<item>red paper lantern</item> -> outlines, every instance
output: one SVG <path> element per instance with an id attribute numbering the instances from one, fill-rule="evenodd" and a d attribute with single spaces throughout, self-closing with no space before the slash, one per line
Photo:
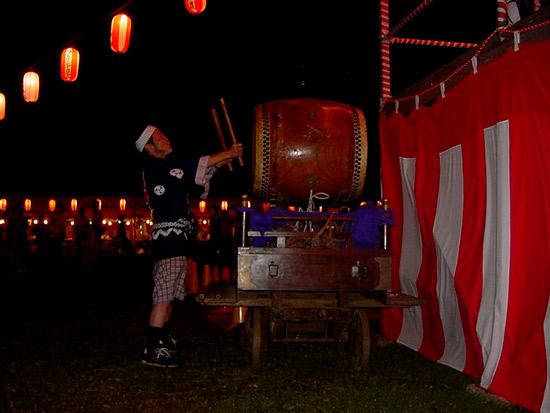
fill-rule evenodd
<path id="1" fill-rule="evenodd" d="M 202 214 L 203 213 L 206 211 L 206 201 L 202 200 L 199 203 L 199 210 Z"/>
<path id="2" fill-rule="evenodd" d="M 120 199 L 119 204 L 120 210 L 123 211 L 126 209 L 126 200 L 124 199 Z"/>
<path id="3" fill-rule="evenodd" d="M 5 211 L 7 207 L 7 201 L 4 197 L 3 199 L 0 199 L 0 210 Z"/>
<path id="4" fill-rule="evenodd" d="M 6 104 L 5 95 L 2 93 L 0 93 L 0 120 L 3 120 L 5 117 L 5 110 Z"/>
<path id="5" fill-rule="evenodd" d="M 39 75 L 35 72 L 26 72 L 23 79 L 23 90 L 24 100 L 29 103 L 36 102 L 39 96 Z"/>
<path id="6" fill-rule="evenodd" d="M 30 211 L 31 209 L 31 200 L 29 199 L 25 199 L 24 203 L 24 207 L 25 211 Z"/>
<path id="7" fill-rule="evenodd" d="M 71 209 L 72 211 L 76 211 L 78 206 L 78 202 L 77 199 L 72 199 L 71 202 Z"/>
<path id="8" fill-rule="evenodd" d="M 195 15 L 201 14 L 204 11 L 206 7 L 206 0 L 185 0 L 185 5 L 187 10 L 191 13 Z"/>
<path id="9" fill-rule="evenodd" d="M 78 76 L 80 55 L 79 51 L 74 48 L 70 47 L 63 50 L 61 56 L 61 78 L 66 82 L 72 82 L 76 80 Z"/>
<path id="10" fill-rule="evenodd" d="M 52 200 L 49 200 L 48 207 L 49 205 L 49 210 L 50 212 L 54 212 L 56 208 L 56 201 L 54 199 L 50 199 Z"/>
<path id="11" fill-rule="evenodd" d="M 131 26 L 131 19 L 125 14 L 121 13 L 113 17 L 111 27 L 111 31 L 110 40 L 111 48 L 114 52 L 119 53 L 123 53 L 127 51 L 129 47 L 130 42 Z"/>
<path id="12" fill-rule="evenodd" d="M 226 201 L 222 201 L 221 204 L 221 210 L 228 210 L 228 202 Z"/>

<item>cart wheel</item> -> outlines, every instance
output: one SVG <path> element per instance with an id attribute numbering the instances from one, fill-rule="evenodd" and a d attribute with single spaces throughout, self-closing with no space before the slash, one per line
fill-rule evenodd
<path id="1" fill-rule="evenodd" d="M 362 309 L 356 309 L 353 314 L 351 324 L 349 341 L 353 367 L 357 371 L 361 371 L 368 363 L 370 356 L 371 341 L 370 334 L 370 330 L 368 318 L 366 311 Z"/>
<path id="2" fill-rule="evenodd" d="M 266 349 L 267 341 L 266 332 L 262 325 L 262 311 L 261 307 L 253 307 L 246 313 L 245 322 L 241 331 L 240 340 L 241 348 L 251 353 L 252 355 L 252 362 L 253 366 L 258 366 L 260 358 L 260 353 Z"/>

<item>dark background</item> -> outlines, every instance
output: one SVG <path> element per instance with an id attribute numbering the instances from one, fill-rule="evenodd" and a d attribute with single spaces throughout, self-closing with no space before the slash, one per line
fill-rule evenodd
<path id="1" fill-rule="evenodd" d="M 364 199 L 376 199 L 379 195 L 378 115 L 380 104 L 379 69 L 379 4 L 377 0 L 326 1 L 322 0 L 209 0 L 205 11 L 197 17 L 186 11 L 183 0 L 136 0 L 132 1 L 24 2 L 3 6 L 0 25 L 1 53 L 0 90 L 7 98 L 6 118 L 0 122 L 0 195 L 132 196 L 142 194 L 138 155 L 133 143 L 147 124 L 158 125 L 171 140 L 175 149 L 184 149 L 195 155 L 219 152 L 221 147 L 209 110 L 216 107 L 220 113 L 219 99 L 224 97 L 238 140 L 245 144 L 245 165 L 232 172 L 221 170 L 212 185 L 211 196 L 229 197 L 251 192 L 253 111 L 258 103 L 287 98 L 315 98 L 346 103 L 361 109 L 366 115 L 369 139 L 368 176 Z M 467 0 L 459 2 L 436 0 L 396 36 L 479 43 L 496 28 L 496 1 Z M 397 94 L 468 50 L 460 49 L 392 45 L 392 93 Z M 120 7 L 133 19 L 132 36 L 129 51 L 119 56 L 110 50 L 109 40 L 111 18 Z M 75 83 L 65 83 L 59 76 L 59 60 L 62 49 L 69 46 L 78 48 L 81 55 L 79 76 Z M 31 68 L 41 76 L 40 98 L 36 103 L 25 103 L 22 94 L 22 75 Z M 422 1 L 390 0 L 390 28 L 398 23 Z"/>

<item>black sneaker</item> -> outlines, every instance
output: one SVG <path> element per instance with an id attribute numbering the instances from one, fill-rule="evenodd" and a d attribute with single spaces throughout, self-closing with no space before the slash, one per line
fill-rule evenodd
<path id="1" fill-rule="evenodd" d="M 160 340 L 159 342 L 160 346 L 164 347 L 170 352 L 176 352 L 181 351 L 182 347 L 171 335 L 167 335 L 169 336 L 164 340 Z"/>
<path id="2" fill-rule="evenodd" d="M 142 363 L 159 367 L 178 367 L 181 365 L 180 361 L 174 359 L 166 347 L 156 348 L 150 355 L 145 348 L 142 358 Z"/>

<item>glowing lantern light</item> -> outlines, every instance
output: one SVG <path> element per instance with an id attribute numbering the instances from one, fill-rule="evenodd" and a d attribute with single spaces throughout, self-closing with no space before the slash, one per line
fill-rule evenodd
<path id="1" fill-rule="evenodd" d="M 197 15 L 201 13 L 205 10 L 206 6 L 206 0 L 185 0 L 185 5 L 187 10 L 191 13 L 195 15 Z"/>
<path id="2" fill-rule="evenodd" d="M 289 210 L 291 211 L 295 211 L 297 209 L 293 206 L 289 206 Z"/>
<path id="3" fill-rule="evenodd" d="M 24 203 L 24 207 L 25 211 L 30 211 L 31 209 L 31 200 L 29 199 L 25 199 Z"/>
<path id="4" fill-rule="evenodd" d="M 3 120 L 5 117 L 5 112 L 6 104 L 5 95 L 2 93 L 0 93 L 0 120 Z"/>
<path id="5" fill-rule="evenodd" d="M 199 211 L 202 213 L 204 213 L 206 209 L 206 201 L 202 200 L 199 203 Z"/>
<path id="6" fill-rule="evenodd" d="M 50 199 L 52 200 L 49 200 L 48 207 L 49 205 L 49 210 L 50 212 L 54 212 L 56 208 L 56 201 L 54 199 Z"/>
<path id="7" fill-rule="evenodd" d="M 78 76 L 80 55 L 79 51 L 74 48 L 70 47 L 63 50 L 61 56 L 61 78 L 66 82 L 72 82 L 76 80 Z"/>
<path id="8" fill-rule="evenodd" d="M 221 210 L 227 210 L 228 208 L 228 202 L 226 201 L 222 201 L 221 204 Z"/>
<path id="9" fill-rule="evenodd" d="M 0 199 L 0 210 L 5 211 L 7 207 L 7 201 L 4 197 L 4 199 Z"/>
<path id="10" fill-rule="evenodd" d="M 78 202 L 77 199 L 72 199 L 71 202 L 71 209 L 72 211 L 76 211 L 78 206 Z"/>
<path id="11" fill-rule="evenodd" d="M 124 53 L 128 50 L 130 41 L 131 27 L 131 19 L 125 14 L 121 13 L 113 17 L 111 27 L 111 33 L 110 38 L 111 48 L 114 52 L 119 53 Z"/>
<path id="12" fill-rule="evenodd" d="M 268 212 L 270 208 L 270 204 L 269 202 L 265 203 L 266 202 L 262 203 L 262 208 L 264 212 Z"/>
<path id="13" fill-rule="evenodd" d="M 96 200 L 98 204 L 98 210 L 101 211 L 102 203 L 101 199 L 96 199 Z"/>
<path id="14" fill-rule="evenodd" d="M 35 72 L 28 72 L 24 74 L 23 83 L 23 90 L 24 100 L 29 103 L 36 102 L 39 96 L 39 75 Z"/>
<path id="15" fill-rule="evenodd" d="M 119 204 L 120 210 L 123 211 L 126 209 L 126 200 L 124 199 L 120 199 Z"/>

